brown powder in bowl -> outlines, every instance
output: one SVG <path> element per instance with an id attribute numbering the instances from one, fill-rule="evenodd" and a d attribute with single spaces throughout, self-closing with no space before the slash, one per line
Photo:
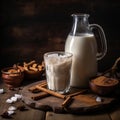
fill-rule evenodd
<path id="1" fill-rule="evenodd" d="M 106 77 L 105 76 L 101 76 L 91 81 L 96 85 L 101 86 L 112 86 L 117 85 L 119 81 L 115 79 Z"/>

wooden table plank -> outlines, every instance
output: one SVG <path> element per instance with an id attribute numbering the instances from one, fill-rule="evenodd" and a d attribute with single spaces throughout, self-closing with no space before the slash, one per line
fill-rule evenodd
<path id="1" fill-rule="evenodd" d="M 19 90 L 18 89 L 14 90 L 9 90 L 4 84 L 0 83 L 0 89 L 4 89 L 4 92 L 6 93 L 0 94 L 0 107 L 3 106 L 9 106 L 11 104 L 6 103 L 6 100 L 12 97 L 13 96 L 15 95 L 13 94 L 17 94 Z M 1 112 L 1 108 L 0 110 Z"/>
<path id="2" fill-rule="evenodd" d="M 15 93 L 18 93 L 18 89 L 14 91 L 10 90 L 0 81 L 0 89 L 4 89 L 5 93 L 4 94 L 0 94 L 0 115 L 3 113 L 4 112 L 8 110 L 9 106 L 11 106 L 11 104 L 6 103 L 6 100 L 13 96 Z M 0 116 L 0 119 L 1 120 L 5 120 L 7 119 L 3 118 Z M 12 105 L 13 105 L 13 104 L 12 103 Z"/>
<path id="3" fill-rule="evenodd" d="M 26 111 L 22 111 L 16 110 L 14 115 L 12 115 L 12 119 L 15 120 L 44 120 L 45 118 L 45 112 L 38 110 L 30 108 L 28 106 L 24 106 L 28 109 Z M 0 82 L 0 89 L 3 88 L 5 89 L 5 93 L 4 94 L 0 94 L 0 115 L 3 113 L 3 112 L 8 110 L 9 106 L 14 106 L 16 107 L 20 105 L 25 105 L 22 101 L 22 100 L 16 102 L 11 104 L 7 103 L 6 102 L 7 99 L 13 96 L 14 96 L 15 93 L 18 93 L 19 95 L 19 88 L 17 88 L 14 90 L 10 90 L 5 87 L 3 83 L 2 85 Z M 7 119 L 3 118 L 0 116 L 0 120 L 5 120 Z"/>
<path id="4" fill-rule="evenodd" d="M 46 115 L 46 120 L 111 120 L 108 114 L 99 114 L 85 115 L 79 115 L 65 114 L 58 114 L 51 112 L 47 112 Z"/>
<path id="5" fill-rule="evenodd" d="M 120 108 L 117 109 L 111 113 L 110 114 L 111 120 L 120 120 Z"/>
<path id="6" fill-rule="evenodd" d="M 45 118 L 45 112 L 39 110 L 31 109 L 27 110 L 29 111 L 20 112 L 22 111 L 17 111 L 17 113 L 18 114 L 14 115 L 14 120 L 44 120 Z"/>
<path id="7" fill-rule="evenodd" d="M 36 110 L 31 108 L 25 107 L 29 110 L 23 111 L 16 110 L 14 115 L 12 115 L 12 118 L 15 120 L 22 120 L 20 119 L 25 120 L 44 120 L 45 118 L 45 112 L 38 110 Z M 10 105 L 11 107 L 11 105 L 16 107 L 18 104 L 19 103 L 14 104 L 10 104 L 12 105 L 4 103 L 3 101 L 2 105 L 0 101 L 1 106 L 0 104 L 0 114 L 2 114 L 2 112 L 7 110 Z M 0 120 L 6 120 L 4 118 L 0 117 Z"/>

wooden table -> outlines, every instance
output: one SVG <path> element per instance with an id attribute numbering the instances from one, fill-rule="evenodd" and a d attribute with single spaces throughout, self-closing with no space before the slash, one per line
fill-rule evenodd
<path id="1" fill-rule="evenodd" d="M 60 114 L 54 113 L 51 111 L 47 111 L 47 112 L 31 108 L 30 107 L 25 105 L 25 108 L 26 106 L 27 110 L 23 111 L 16 110 L 14 116 L 13 114 L 11 119 L 18 120 L 120 120 L 120 105 L 118 105 L 114 106 L 114 109 L 104 112 L 100 111 L 100 113 L 84 114 L 77 115 L 69 114 Z M 16 93 L 19 93 L 20 92 L 20 88 L 16 88 L 15 90 L 8 90 L 2 82 L 2 80 L 0 80 L 0 89 L 2 88 L 6 89 L 6 92 L 4 94 L 0 94 L 0 114 L 4 113 L 2 112 L 6 110 L 7 110 L 9 106 L 10 106 L 12 105 L 5 102 L 5 101 Z M 18 106 L 20 104 L 25 104 L 21 101 L 18 101 L 12 104 L 14 106 Z M 6 118 L 2 118 L 0 115 L 0 120 L 7 120 Z M 21 86 L 21 88 L 25 86 L 25 84 Z M 28 84 L 30 83 L 25 83 Z"/>

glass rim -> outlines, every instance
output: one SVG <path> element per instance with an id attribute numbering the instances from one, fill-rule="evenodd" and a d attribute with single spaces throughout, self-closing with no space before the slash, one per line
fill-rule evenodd
<path id="1" fill-rule="evenodd" d="M 75 13 L 71 14 L 72 17 L 76 16 L 81 17 L 86 17 L 84 16 L 88 17 L 91 16 L 89 14 L 85 13 Z"/>
<path id="2" fill-rule="evenodd" d="M 54 53 L 59 54 L 66 54 L 68 55 L 64 57 L 66 58 L 71 57 L 74 55 L 72 53 L 63 51 L 51 51 L 53 52 L 48 52 L 44 53 L 44 57 L 48 57 L 48 55 L 52 54 L 56 54 Z"/>

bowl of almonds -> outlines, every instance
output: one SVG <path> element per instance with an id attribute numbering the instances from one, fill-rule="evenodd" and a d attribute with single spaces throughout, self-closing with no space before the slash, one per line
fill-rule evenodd
<path id="1" fill-rule="evenodd" d="M 12 88 L 19 87 L 20 86 L 22 81 L 23 81 L 24 76 L 24 72 L 23 68 L 19 66 L 20 67 L 16 66 L 12 66 L 14 67 L 8 67 L 4 68 L 1 70 L 2 74 L 2 79 L 6 86 L 10 87 L 8 88 Z"/>
<path id="2" fill-rule="evenodd" d="M 42 75 L 44 72 L 45 67 L 44 66 L 44 62 L 40 63 L 42 64 L 36 62 L 34 59 L 33 61 L 27 62 L 29 63 L 25 62 L 23 63 L 23 67 L 24 71 L 25 79 L 33 80 L 34 79 L 40 79 Z"/>

